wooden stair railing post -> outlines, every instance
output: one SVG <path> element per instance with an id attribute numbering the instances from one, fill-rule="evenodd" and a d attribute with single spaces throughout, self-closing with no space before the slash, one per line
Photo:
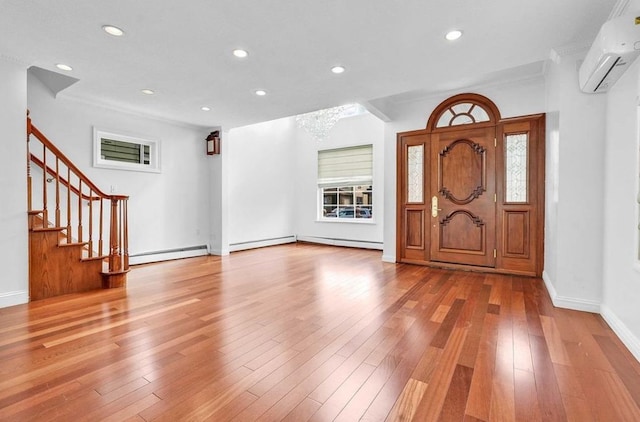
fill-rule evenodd
<path id="1" fill-rule="evenodd" d="M 82 196 L 82 179 L 79 179 L 78 191 L 79 191 L 77 208 L 78 210 L 78 218 L 77 237 L 77 241 L 81 243 L 84 241 L 83 234 L 83 227 Z"/>
<path id="2" fill-rule="evenodd" d="M 67 179 L 68 183 L 67 190 L 67 201 L 66 208 L 67 206 L 66 212 L 67 216 L 66 229 L 67 243 L 72 243 L 72 236 L 71 213 L 71 191 L 72 193 L 71 184 L 71 169 L 67 166 Z"/>
<path id="3" fill-rule="evenodd" d="M 88 254 L 89 258 L 93 257 L 93 205 L 93 201 L 89 200 L 91 201 L 88 201 L 89 208 L 88 213 L 89 213 L 89 217 L 88 248 L 89 246 Z M 90 188 L 89 195 L 91 197 L 93 196 L 93 192 Z"/>
<path id="4" fill-rule="evenodd" d="M 103 253 L 103 218 L 104 220 L 103 209 L 104 199 L 102 198 L 100 199 L 99 218 L 99 230 L 98 251 L 98 255 L 102 255 Z"/>
<path id="5" fill-rule="evenodd" d="M 129 263 L 128 240 L 128 198 L 124 198 L 122 202 L 123 210 L 123 229 L 124 233 L 123 238 L 123 250 L 124 270 L 127 271 L 129 270 Z"/>
<path id="6" fill-rule="evenodd" d="M 30 142 L 31 126 L 31 120 L 29 116 L 29 111 L 27 111 L 27 134 L 26 138 L 27 146 L 27 178 L 28 212 L 33 211 L 32 202 L 32 187 L 31 164 Z"/>
<path id="7" fill-rule="evenodd" d="M 42 189 L 43 199 L 43 227 L 46 228 L 48 227 L 48 215 L 47 192 L 47 172 L 43 171 Z M 45 144 L 43 144 L 43 162 L 45 169 L 47 166 L 47 162 L 46 158 L 47 154 L 47 149 Z"/>
<path id="8" fill-rule="evenodd" d="M 59 159 L 60 158 L 56 157 L 56 167 L 55 171 L 56 189 L 56 198 L 55 221 L 55 226 L 60 228 L 61 221 L 60 198 L 60 178 Z"/>
<path id="9" fill-rule="evenodd" d="M 110 243 L 109 266 L 109 272 L 113 273 L 114 272 L 120 271 L 121 265 L 121 261 L 119 241 L 118 206 L 118 197 L 112 197 L 111 200 L 110 232 Z"/>

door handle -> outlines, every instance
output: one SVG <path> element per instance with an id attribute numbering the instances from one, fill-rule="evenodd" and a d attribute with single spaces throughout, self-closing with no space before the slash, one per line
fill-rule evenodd
<path id="1" fill-rule="evenodd" d="M 438 208 L 438 200 L 437 196 L 433 196 L 431 202 L 431 213 L 433 218 L 439 217 L 438 216 L 438 211 L 440 211 L 442 210 Z"/>

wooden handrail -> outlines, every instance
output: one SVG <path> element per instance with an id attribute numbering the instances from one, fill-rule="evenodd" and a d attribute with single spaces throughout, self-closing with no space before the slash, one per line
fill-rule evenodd
<path id="1" fill-rule="evenodd" d="M 97 201 L 103 198 L 99 196 L 89 196 L 83 193 L 80 193 L 76 187 L 72 185 L 63 177 L 58 175 L 57 171 L 49 166 L 46 165 L 47 173 L 55 177 L 59 177 L 60 182 L 67 188 L 71 189 L 71 191 L 77 195 L 82 195 L 83 200 L 92 201 Z M 31 153 L 30 155 L 31 161 L 44 170 L 44 165 L 43 161 Z"/>
<path id="2" fill-rule="evenodd" d="M 42 144 L 65 164 L 77 177 L 93 191 L 97 193 L 102 198 L 112 198 L 113 195 L 109 195 L 103 192 L 94 184 L 90 180 L 84 173 L 80 170 L 43 134 L 31 123 L 28 127 L 32 131 L 28 134 L 35 136 Z"/>

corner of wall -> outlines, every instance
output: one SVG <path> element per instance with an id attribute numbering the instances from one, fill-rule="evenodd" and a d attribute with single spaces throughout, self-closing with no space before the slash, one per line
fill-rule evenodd
<path id="1" fill-rule="evenodd" d="M 561 308 L 596 313 L 601 313 L 601 306 L 600 302 L 564 296 L 558 295 L 551 278 L 547 272 L 543 271 L 542 277 L 550 297 L 554 306 Z"/>

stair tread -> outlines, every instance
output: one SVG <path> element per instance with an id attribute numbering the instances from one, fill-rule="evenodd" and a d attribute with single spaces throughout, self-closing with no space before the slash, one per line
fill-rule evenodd
<path id="1" fill-rule="evenodd" d="M 70 243 L 65 242 L 63 243 L 59 243 L 58 246 L 61 247 L 70 247 L 79 246 L 83 247 L 89 244 L 87 243 L 89 242 L 68 242 Z"/>
<path id="2" fill-rule="evenodd" d="M 31 228 L 30 230 L 34 232 L 50 232 L 57 231 L 61 232 L 61 231 L 65 230 L 65 228 L 59 227 L 48 227 L 46 228 L 40 227 L 36 228 Z"/>
<path id="3" fill-rule="evenodd" d="M 118 271 L 111 271 L 113 272 L 106 271 L 102 271 L 102 274 L 105 275 L 114 275 L 125 274 L 131 271 L 129 270 L 131 269 L 126 269 L 128 270 Z"/>
<path id="4" fill-rule="evenodd" d="M 109 258 L 109 256 L 107 255 L 99 255 L 101 256 L 85 257 L 81 258 L 81 261 L 87 261 L 104 260 Z"/>

